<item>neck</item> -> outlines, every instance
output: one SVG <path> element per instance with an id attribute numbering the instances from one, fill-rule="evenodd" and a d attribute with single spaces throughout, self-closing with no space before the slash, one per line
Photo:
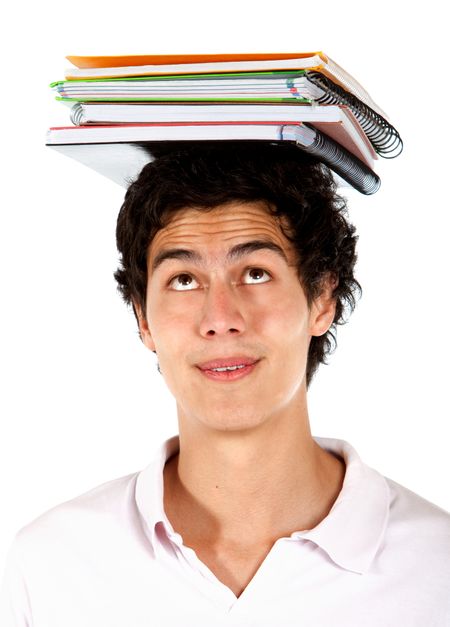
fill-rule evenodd
<path id="1" fill-rule="evenodd" d="M 277 538 L 289 535 L 295 531 L 313 528 L 327 515 L 339 493 L 345 472 L 344 463 L 319 447 L 311 436 L 306 406 L 304 402 L 303 411 L 291 412 L 251 429 L 235 431 L 220 431 L 205 427 L 197 421 L 190 421 L 180 414 L 180 451 L 166 465 L 164 473 L 166 513 L 174 528 L 181 533 L 186 543 L 206 542 L 212 545 L 252 538 L 254 542 L 272 544 Z"/>

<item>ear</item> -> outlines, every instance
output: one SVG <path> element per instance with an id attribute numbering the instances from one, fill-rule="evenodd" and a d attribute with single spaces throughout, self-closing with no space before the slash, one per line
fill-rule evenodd
<path id="1" fill-rule="evenodd" d="M 322 290 L 319 296 L 312 302 L 310 313 L 310 323 L 309 328 L 311 336 L 320 336 L 326 333 L 333 322 L 336 310 L 336 299 L 333 295 L 334 290 L 338 284 L 338 279 L 333 275 L 330 272 L 322 282 Z"/>
<path id="2" fill-rule="evenodd" d="M 155 346 L 147 320 L 144 314 L 140 305 L 133 300 L 133 305 L 138 324 L 140 337 L 145 346 L 151 351 L 155 352 Z"/>

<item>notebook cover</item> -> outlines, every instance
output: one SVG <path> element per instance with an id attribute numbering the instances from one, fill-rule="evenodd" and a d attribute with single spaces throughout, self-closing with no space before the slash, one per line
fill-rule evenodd
<path id="1" fill-rule="evenodd" d="M 118 67 L 126 66 L 182 64 L 247 61 L 282 60 L 287 59 L 312 57 L 316 55 L 320 56 L 325 63 L 327 62 L 327 57 L 322 51 L 317 52 L 295 53 L 246 53 L 240 54 L 236 53 L 232 54 L 181 54 L 159 55 L 135 55 L 91 56 L 86 56 L 68 55 L 66 57 L 72 64 L 80 69 Z"/>

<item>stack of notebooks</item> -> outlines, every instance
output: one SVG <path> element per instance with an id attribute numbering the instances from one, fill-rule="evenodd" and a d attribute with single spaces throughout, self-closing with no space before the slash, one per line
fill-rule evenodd
<path id="1" fill-rule="evenodd" d="M 147 162 L 163 152 L 188 143 L 234 141 L 282 143 L 292 142 L 324 163 L 343 181 L 365 194 L 377 192 L 381 181 L 374 171 L 374 162 L 378 157 L 393 158 L 402 152 L 402 141 L 398 132 L 387 120 L 387 116 L 355 79 L 322 52 L 312 53 L 142 56 L 112 57 L 67 57 L 74 67 L 66 71 L 66 80 L 51 83 L 58 100 L 70 107 L 71 126 L 52 128 L 48 131 L 46 144 L 78 160 L 126 187 Z"/>

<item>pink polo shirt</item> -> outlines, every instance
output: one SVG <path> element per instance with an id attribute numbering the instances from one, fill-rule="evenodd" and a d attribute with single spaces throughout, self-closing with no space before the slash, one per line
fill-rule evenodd
<path id="1" fill-rule="evenodd" d="M 320 446 L 341 456 L 347 465 L 342 490 L 328 515 L 314 529 L 298 532 L 277 540 L 252 580 L 239 598 L 210 571 L 172 528 L 163 510 L 163 469 L 165 462 L 179 447 L 177 436 L 167 441 L 154 461 L 142 471 L 106 483 L 47 512 L 19 531 L 10 551 L 1 596 L 0 627 L 170 627 L 450 627 L 450 515 L 364 464 L 351 446 L 342 440 L 315 437 Z"/>

